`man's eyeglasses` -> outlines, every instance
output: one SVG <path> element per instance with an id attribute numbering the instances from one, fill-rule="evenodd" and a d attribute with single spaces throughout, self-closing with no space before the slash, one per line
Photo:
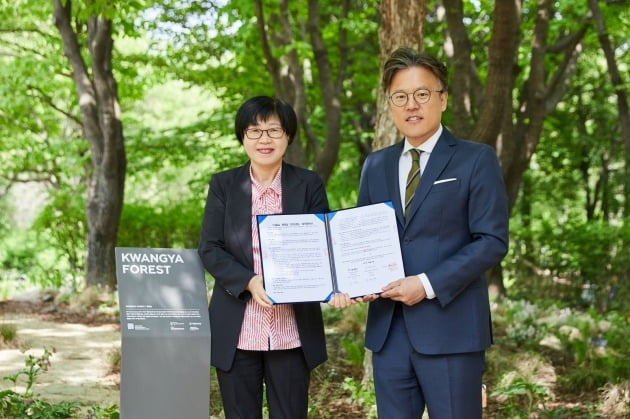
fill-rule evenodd
<path id="1" fill-rule="evenodd" d="M 415 101 L 419 104 L 424 104 L 428 102 L 431 98 L 431 93 L 434 92 L 441 93 L 445 90 L 432 90 L 421 88 L 411 93 Z M 389 99 L 394 106 L 401 107 L 405 106 L 408 102 L 410 94 L 400 91 L 396 91 L 389 96 Z"/>
<path id="2" fill-rule="evenodd" d="M 266 132 L 268 137 L 273 139 L 277 139 L 281 138 L 284 134 L 284 130 L 281 128 L 274 128 L 266 129 L 250 128 L 245 131 L 245 134 L 248 139 L 256 140 L 261 138 L 264 132 Z"/>

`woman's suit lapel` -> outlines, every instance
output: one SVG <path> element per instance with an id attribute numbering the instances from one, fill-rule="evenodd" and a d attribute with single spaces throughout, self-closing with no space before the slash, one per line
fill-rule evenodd
<path id="1" fill-rule="evenodd" d="M 304 182 L 297 176 L 293 167 L 283 162 L 281 178 L 282 186 L 282 203 L 283 213 L 288 214 L 298 214 L 304 212 L 304 206 L 307 201 L 306 192 L 306 188 Z"/>
<path id="2" fill-rule="evenodd" d="M 249 162 L 235 171 L 234 179 L 226 207 L 229 212 L 225 215 L 229 221 L 225 234 L 236 234 L 239 245 L 240 254 L 238 258 L 246 262 L 248 266 L 253 268 L 252 243 L 251 208 L 252 196 L 252 188 L 249 168 L 251 167 Z"/>

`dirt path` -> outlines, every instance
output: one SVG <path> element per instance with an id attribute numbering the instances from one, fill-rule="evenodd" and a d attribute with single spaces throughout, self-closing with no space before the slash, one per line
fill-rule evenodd
<path id="1" fill-rule="evenodd" d="M 107 406 L 113 403 L 119 404 L 118 375 L 107 375 L 109 353 L 115 348 L 120 348 L 120 334 L 116 324 L 87 325 L 83 324 L 49 321 L 19 313 L 5 313 L 0 316 L 0 323 L 16 324 L 17 330 L 17 337 L 20 347 L 28 349 L 24 354 L 18 349 L 0 348 L 0 377 L 12 374 L 23 368 L 28 354 L 41 355 L 44 347 L 50 350 L 54 348 L 55 352 L 51 358 L 51 368 L 37 378 L 33 391 L 37 395 L 50 402 L 77 401 L 85 405 L 96 405 Z M 22 393 L 24 389 L 24 380 L 20 379 L 17 390 L 8 380 L 0 380 L 0 389 L 12 389 Z"/>

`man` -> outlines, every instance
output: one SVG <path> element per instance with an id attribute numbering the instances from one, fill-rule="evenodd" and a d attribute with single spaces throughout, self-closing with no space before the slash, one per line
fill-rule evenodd
<path id="1" fill-rule="evenodd" d="M 481 392 L 485 350 L 492 342 L 490 311 L 484 271 L 501 261 L 508 248 L 508 208 L 502 175 L 494 150 L 488 146 L 455 138 L 440 122 L 447 105 L 447 71 L 444 65 L 433 57 L 402 47 L 393 52 L 384 65 L 382 83 L 389 100 L 389 108 L 395 125 L 404 136 L 404 141 L 368 155 L 362 170 L 358 203 L 362 205 L 391 200 L 395 208 L 406 277 L 388 284 L 379 296 L 367 296 L 362 300 L 370 302 L 366 331 L 366 347 L 373 352 L 374 380 L 379 418 L 420 418 L 426 405 L 431 419 L 452 418 L 481 418 Z"/>

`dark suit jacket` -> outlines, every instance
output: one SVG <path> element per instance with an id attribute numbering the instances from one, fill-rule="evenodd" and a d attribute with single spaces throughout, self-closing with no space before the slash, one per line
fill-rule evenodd
<path id="1" fill-rule="evenodd" d="M 248 163 L 243 166 L 216 174 L 211 179 L 202 225 L 201 242 L 198 251 L 204 266 L 214 278 L 215 282 L 209 307 L 212 340 L 211 347 L 211 364 L 222 370 L 229 370 L 233 362 L 247 302 L 252 296 L 245 288 L 255 274 L 253 268 L 251 218 L 251 182 Z M 283 163 L 281 178 L 283 214 L 328 212 L 328 204 L 323 182 L 316 173 Z M 308 367 L 313 368 L 327 359 L 323 322 L 319 303 L 302 303 L 293 305 L 303 351 Z"/>
<path id="2" fill-rule="evenodd" d="M 490 146 L 457 139 L 445 128 L 429 159 L 412 202 L 408 219 L 404 218 L 400 195 L 398 168 L 403 142 L 372 153 L 366 160 L 362 171 L 358 205 L 390 200 L 394 203 L 402 252 L 406 275 L 426 273 L 437 297 L 431 300 L 426 299 L 412 306 L 403 306 L 403 312 L 411 344 L 417 352 L 425 354 L 443 354 L 482 351 L 492 343 L 490 314 L 487 286 L 482 273 L 502 260 L 508 249 L 508 206 L 501 171 L 494 151 Z M 394 308 L 394 300 L 379 299 L 370 303 L 366 333 L 366 346 L 373 351 L 381 350 L 387 336 Z"/>

